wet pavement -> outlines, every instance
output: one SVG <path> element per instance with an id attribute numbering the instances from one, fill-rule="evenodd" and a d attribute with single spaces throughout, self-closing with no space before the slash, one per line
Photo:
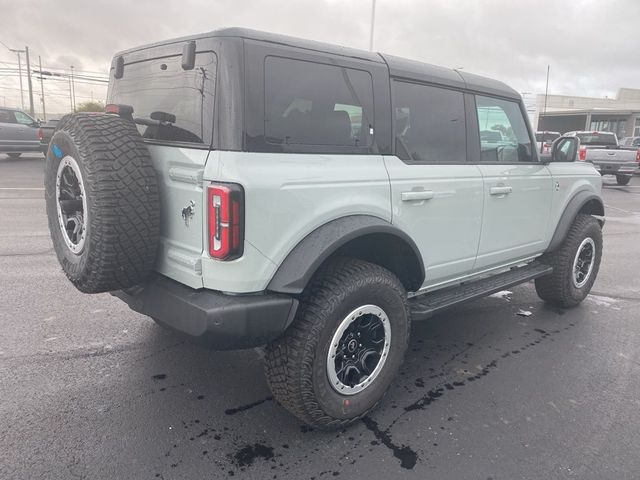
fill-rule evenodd
<path id="1" fill-rule="evenodd" d="M 0 154 L 0 449 L 0 479 L 185 479 L 224 478 L 287 479 L 358 478 L 515 479 L 633 479 L 640 473 L 640 275 L 640 178 L 636 177 L 628 187 L 617 187 L 609 178 L 604 193 L 608 218 L 604 233 L 605 250 L 600 274 L 590 297 L 578 308 L 566 311 L 544 306 L 530 283 L 451 310 L 413 326 L 411 344 L 401 374 L 377 410 L 349 429 L 330 433 L 314 431 L 300 423 L 272 400 L 262 374 L 262 351 L 211 352 L 184 342 L 107 294 L 85 296 L 74 289 L 61 272 L 51 246 L 44 211 L 41 156 L 33 155 L 13 161 Z"/>

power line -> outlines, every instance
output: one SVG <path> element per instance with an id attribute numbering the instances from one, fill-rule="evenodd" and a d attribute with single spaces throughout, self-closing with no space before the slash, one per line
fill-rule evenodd
<path id="1" fill-rule="evenodd" d="M 75 70 L 73 71 L 82 74 L 91 74 L 101 76 L 108 79 L 110 75 L 104 71 Z M 43 70 L 47 70 L 56 71 L 54 70 L 65 72 L 68 70 L 61 67 L 51 67 L 43 66 Z M 18 66 L 18 64 L 14 62 L 1 62 L 8 66 Z"/>
<path id="2" fill-rule="evenodd" d="M 11 50 L 4 42 L 0 41 L 0 45 L 1 44 L 6 48 L 9 50 Z"/>

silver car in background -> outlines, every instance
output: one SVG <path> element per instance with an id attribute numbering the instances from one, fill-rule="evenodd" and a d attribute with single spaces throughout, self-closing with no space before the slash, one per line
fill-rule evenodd
<path id="1" fill-rule="evenodd" d="M 42 132 L 39 122 L 21 110 L 4 107 L 0 109 L 0 153 L 5 153 L 12 158 L 18 158 L 22 153 L 29 152 L 38 152 L 42 150 L 41 144 Z"/>

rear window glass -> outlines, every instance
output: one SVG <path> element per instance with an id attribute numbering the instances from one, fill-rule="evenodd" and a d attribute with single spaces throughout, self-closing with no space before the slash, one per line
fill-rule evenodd
<path id="1" fill-rule="evenodd" d="M 210 145 L 212 138 L 215 78 L 216 74 L 217 59 L 213 52 L 202 52 L 196 54 L 195 68 L 191 70 L 183 70 L 181 65 L 182 59 L 181 55 L 152 59 L 125 65 L 123 77 L 119 79 L 111 79 L 112 83 L 108 103 L 132 105 L 138 129 L 144 138 L 166 142 L 184 142 Z"/>
<path id="2" fill-rule="evenodd" d="M 269 56 L 265 63 L 265 133 L 266 141 L 273 144 L 351 147 L 369 147 L 372 143 L 373 131 L 373 94 L 372 77 L 368 72 L 349 68 Z"/>
<path id="3" fill-rule="evenodd" d="M 558 133 L 545 132 L 543 133 L 538 132 L 537 134 L 536 132 L 536 141 L 539 142 L 545 141 L 546 142 L 552 142 L 556 140 L 556 139 L 560 137 L 560 134 Z"/>
<path id="4" fill-rule="evenodd" d="M 609 145 L 613 146 L 617 145 L 616 137 L 613 133 L 597 132 L 591 133 L 578 133 L 577 135 L 582 145 L 594 145 L 605 146 Z"/>

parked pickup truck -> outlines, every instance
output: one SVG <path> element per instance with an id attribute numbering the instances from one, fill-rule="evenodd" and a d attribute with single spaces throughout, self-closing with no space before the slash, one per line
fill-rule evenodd
<path id="1" fill-rule="evenodd" d="M 596 169 L 603 175 L 615 175 L 618 185 L 627 185 L 640 164 L 640 149 L 629 150 L 621 147 L 615 134 L 610 132 L 601 132 L 575 131 L 565 133 L 564 137 L 577 137 L 580 141 L 580 147 L 578 157 L 579 161 L 585 161 L 593 163 Z"/>
<path id="2" fill-rule="evenodd" d="M 60 119 L 51 119 L 47 122 L 41 124 L 42 135 L 40 140 L 41 144 L 41 148 L 45 156 L 48 150 L 49 143 L 52 137 L 58 123 Z"/>

